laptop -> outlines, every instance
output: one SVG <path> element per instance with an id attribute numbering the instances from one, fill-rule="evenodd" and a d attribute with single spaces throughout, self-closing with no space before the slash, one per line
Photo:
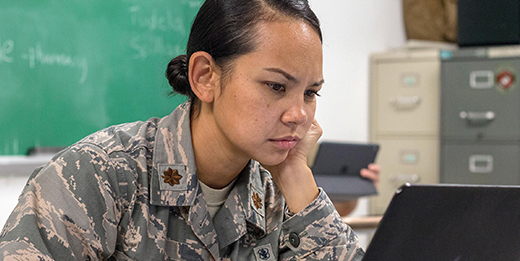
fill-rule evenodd
<path id="1" fill-rule="evenodd" d="M 362 261 L 413 261 L 417 260 L 440 261 L 465 261 L 520 260 L 520 186 L 488 186 L 466 185 L 414 185 L 406 184 L 397 190 L 375 233 Z"/>
<path id="2" fill-rule="evenodd" d="M 369 164 L 374 162 L 380 145 L 374 144 L 339 143 L 331 142 L 321 142 L 319 146 L 313 165 L 311 169 L 314 175 L 315 180 L 318 186 L 323 188 L 330 198 L 334 201 L 349 201 L 363 196 L 367 196 L 377 194 L 377 191 L 372 180 L 360 177 L 360 172 L 362 168 L 367 168 Z"/>

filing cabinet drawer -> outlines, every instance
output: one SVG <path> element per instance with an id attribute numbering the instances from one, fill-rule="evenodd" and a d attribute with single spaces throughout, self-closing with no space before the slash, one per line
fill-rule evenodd
<path id="1" fill-rule="evenodd" d="M 441 150 L 441 183 L 468 184 L 508 185 L 515 185 L 520 184 L 520 145 L 478 145 L 444 144 Z"/>
<path id="2" fill-rule="evenodd" d="M 443 139 L 454 140 L 520 140 L 520 90 L 516 90 L 518 85 L 516 73 L 520 67 L 520 59 L 481 59 L 470 61 L 457 61 L 443 62 L 441 66 L 441 82 L 442 86 L 441 97 L 442 106 L 441 113 L 441 134 Z"/>
<path id="3" fill-rule="evenodd" d="M 417 134 L 438 135 L 439 107 L 439 80 L 440 62 L 437 60 L 430 61 L 386 62 L 377 63 L 376 68 L 377 72 L 375 88 L 376 109 L 375 114 L 376 132 L 381 135 L 390 134 Z"/>
<path id="4" fill-rule="evenodd" d="M 387 207 L 394 193 L 399 187 L 405 183 L 412 183 L 433 184 L 439 182 L 438 165 L 439 167 L 439 140 L 433 139 L 402 140 L 396 139 L 390 139 L 375 141 L 381 145 L 377 161 L 381 168 L 380 178 L 379 195 L 371 198 L 370 206 L 372 214 L 383 214 Z"/>

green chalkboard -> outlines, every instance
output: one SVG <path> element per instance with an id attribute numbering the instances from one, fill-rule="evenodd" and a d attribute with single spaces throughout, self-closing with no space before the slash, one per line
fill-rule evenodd
<path id="1" fill-rule="evenodd" d="M 164 75 L 167 64 L 175 56 L 184 53 L 190 27 L 202 0 L 54 0 L 3 0 L 0 9 L 0 155 L 24 155 L 30 148 L 67 146 L 93 132 L 111 125 L 167 115 L 185 99 L 181 96 L 169 97 L 170 88 Z"/>

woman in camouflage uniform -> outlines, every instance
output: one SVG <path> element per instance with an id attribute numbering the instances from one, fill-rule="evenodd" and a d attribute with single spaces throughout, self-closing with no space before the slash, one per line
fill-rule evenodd
<path id="1" fill-rule="evenodd" d="M 94 259 L 143 260 L 360 260 L 363 254 L 355 234 L 341 219 L 325 192 L 317 187 L 306 161 L 307 154 L 323 132 L 314 117 L 318 92 L 323 85 L 321 34 L 318 20 L 305 0 L 207 0 L 201 8 L 194 22 L 187 48 L 187 53 L 172 60 L 168 66 L 167 77 L 175 92 L 188 96 L 188 101 L 164 118 L 114 126 L 91 135 L 56 155 L 51 162 L 33 173 L 1 235 L 0 259 L 53 260 L 90 260 Z"/>

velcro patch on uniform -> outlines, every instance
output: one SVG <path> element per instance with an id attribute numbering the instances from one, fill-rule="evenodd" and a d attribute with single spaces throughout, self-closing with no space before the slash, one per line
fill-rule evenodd
<path id="1" fill-rule="evenodd" d="M 186 189 L 186 166 L 182 164 L 160 164 L 157 168 L 157 175 L 161 190 L 182 190 Z"/>
<path id="2" fill-rule="evenodd" d="M 276 260 L 270 244 L 265 245 L 259 246 L 253 249 L 253 251 L 255 255 L 257 261 L 272 261 Z"/>

